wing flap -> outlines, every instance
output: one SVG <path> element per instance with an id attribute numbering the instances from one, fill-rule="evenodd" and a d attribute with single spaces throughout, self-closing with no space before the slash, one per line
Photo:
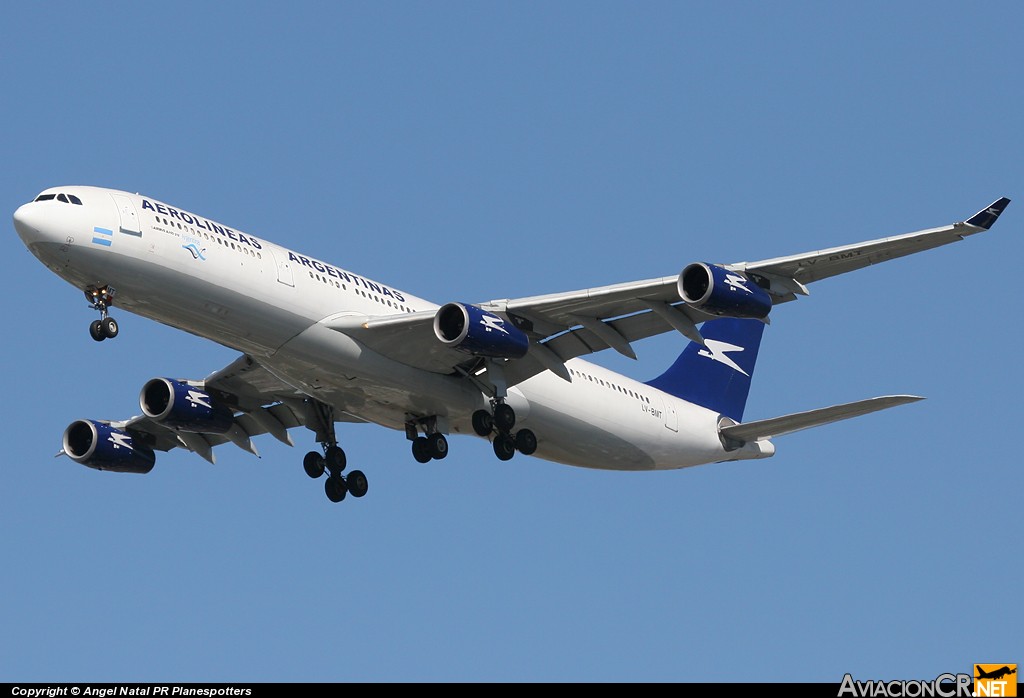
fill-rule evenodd
<path id="1" fill-rule="evenodd" d="M 719 428 L 721 436 L 728 440 L 743 443 L 768 439 L 806 429 L 823 425 L 922 400 L 923 397 L 908 395 L 892 395 L 872 398 L 768 419 L 736 424 L 724 425 Z"/>

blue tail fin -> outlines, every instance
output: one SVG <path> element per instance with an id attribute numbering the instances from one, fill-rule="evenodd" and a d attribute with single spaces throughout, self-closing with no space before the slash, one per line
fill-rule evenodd
<path id="1" fill-rule="evenodd" d="M 650 386 L 690 402 L 718 412 L 739 422 L 742 418 L 765 324 L 760 320 L 724 318 L 705 322 L 700 331 L 705 340 L 705 347 L 691 341 L 671 367 L 660 376 L 646 383 Z"/>

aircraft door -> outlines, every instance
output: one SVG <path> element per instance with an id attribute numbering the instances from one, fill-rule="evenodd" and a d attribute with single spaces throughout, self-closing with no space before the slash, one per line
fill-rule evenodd
<path id="1" fill-rule="evenodd" d="M 280 252 L 273 252 L 269 246 L 266 249 L 275 263 L 277 270 L 277 278 L 280 283 L 293 287 L 294 283 L 293 275 L 289 260 L 282 256 Z"/>
<path id="2" fill-rule="evenodd" d="M 673 431 L 678 431 L 678 416 L 676 408 L 671 399 L 663 401 L 665 411 L 664 409 L 665 427 Z"/>
<path id="3" fill-rule="evenodd" d="M 138 237 L 142 237 L 142 231 L 140 226 L 139 219 L 136 209 L 131 199 L 127 196 L 116 194 L 111 194 L 116 206 L 120 217 L 120 228 L 122 232 Z"/>

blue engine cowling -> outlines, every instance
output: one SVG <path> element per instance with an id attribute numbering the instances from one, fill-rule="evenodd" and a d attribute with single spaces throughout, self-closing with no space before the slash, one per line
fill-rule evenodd
<path id="1" fill-rule="evenodd" d="M 155 455 L 152 449 L 140 443 L 129 433 L 100 422 L 92 420 L 77 420 L 68 426 L 63 435 L 63 451 L 74 461 L 98 470 L 143 474 L 150 472 L 155 465 Z"/>
<path id="2" fill-rule="evenodd" d="M 434 330 L 437 337 L 446 345 L 472 355 L 493 358 L 519 359 L 526 355 L 529 347 L 529 339 L 526 334 L 499 316 L 472 305 L 459 303 L 450 303 L 443 306 L 438 310 L 434 320 Z"/>
<path id="3" fill-rule="evenodd" d="M 689 305 L 709 314 L 726 317 L 765 319 L 773 306 L 769 293 L 748 276 L 740 272 L 731 271 L 717 265 L 704 263 L 695 263 L 687 266 L 680 275 L 677 284 L 680 297 Z"/>
<path id="4" fill-rule="evenodd" d="M 187 432 L 215 434 L 222 434 L 229 430 L 233 423 L 233 410 L 219 403 L 204 390 L 180 381 L 164 378 L 154 378 L 145 384 L 140 393 L 140 405 L 145 415 L 153 420 L 171 428 Z"/>

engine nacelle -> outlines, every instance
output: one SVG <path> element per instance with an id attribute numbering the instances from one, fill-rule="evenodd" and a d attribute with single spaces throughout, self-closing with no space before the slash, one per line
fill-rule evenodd
<path id="1" fill-rule="evenodd" d="M 434 320 L 434 330 L 437 337 L 446 345 L 469 354 L 491 358 L 519 359 L 526 355 L 529 347 L 529 339 L 526 334 L 499 316 L 472 305 L 459 303 L 450 303 L 443 306 L 438 310 Z"/>
<path id="2" fill-rule="evenodd" d="M 151 471 L 155 463 L 155 455 L 152 449 L 140 443 L 128 433 L 101 422 L 90 420 L 77 420 L 68 426 L 63 435 L 63 452 L 76 462 L 98 470 L 144 474 Z"/>
<path id="3" fill-rule="evenodd" d="M 229 430 L 233 423 L 233 410 L 219 403 L 204 390 L 180 381 L 164 378 L 154 378 L 145 384 L 140 393 L 140 406 L 146 416 L 168 427 L 187 432 L 214 434 L 222 434 Z"/>
<path id="4" fill-rule="evenodd" d="M 707 313 L 724 317 L 765 319 L 773 306 L 770 295 L 752 279 L 743 273 L 729 270 L 717 265 L 705 263 L 695 263 L 687 266 L 680 275 L 677 284 L 679 295 L 688 305 Z"/>

